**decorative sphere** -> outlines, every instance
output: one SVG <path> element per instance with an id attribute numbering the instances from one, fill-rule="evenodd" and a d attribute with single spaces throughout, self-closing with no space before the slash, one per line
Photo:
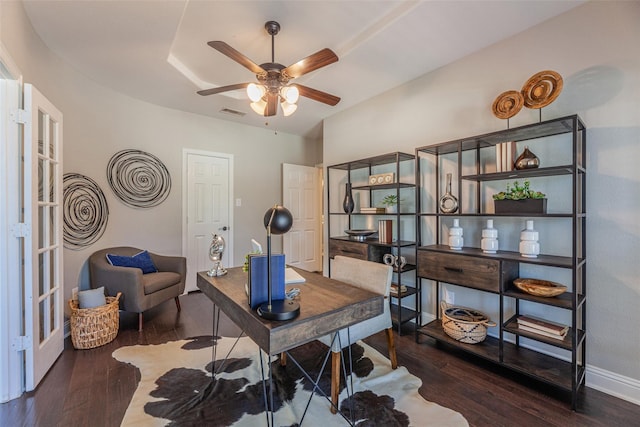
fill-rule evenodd
<path id="1" fill-rule="evenodd" d="M 293 224 L 293 217 L 290 211 L 286 208 L 282 206 L 277 205 L 268 210 L 265 214 L 264 219 L 264 224 L 265 228 L 269 228 L 269 224 L 271 220 L 271 234 L 283 234 L 289 231 Z"/>

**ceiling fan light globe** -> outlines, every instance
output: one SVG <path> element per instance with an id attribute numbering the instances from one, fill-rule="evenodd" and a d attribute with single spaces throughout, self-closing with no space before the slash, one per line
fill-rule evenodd
<path id="1" fill-rule="evenodd" d="M 293 114 L 297 109 L 297 104 L 291 103 L 285 101 L 281 103 L 281 107 L 283 111 L 284 116 L 287 117 Z"/>
<path id="2" fill-rule="evenodd" d="M 297 87 L 293 86 L 286 86 L 282 88 L 281 92 L 281 96 L 290 104 L 296 104 L 299 99 L 299 91 Z"/>
<path id="3" fill-rule="evenodd" d="M 254 103 L 258 103 L 266 93 L 264 86 L 255 84 L 256 83 L 250 83 L 247 87 L 247 94 L 250 100 L 254 102 Z"/>
<path id="4" fill-rule="evenodd" d="M 264 100 L 260 100 L 256 102 L 252 102 L 250 105 L 254 112 L 255 112 L 260 115 L 264 116 L 267 104 Z"/>

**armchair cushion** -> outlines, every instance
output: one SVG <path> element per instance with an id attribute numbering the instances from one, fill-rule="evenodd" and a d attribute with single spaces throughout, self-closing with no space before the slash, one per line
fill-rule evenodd
<path id="1" fill-rule="evenodd" d="M 173 286 L 181 280 L 180 274 L 173 272 L 159 272 L 152 274 L 147 274 L 142 277 L 142 282 L 145 296 L 159 291 L 166 288 Z"/>
<path id="2" fill-rule="evenodd" d="M 154 273 L 158 271 L 148 251 L 144 250 L 132 256 L 125 256 L 108 253 L 106 257 L 109 263 L 114 266 L 127 267 L 139 268 L 142 270 L 143 274 Z"/>

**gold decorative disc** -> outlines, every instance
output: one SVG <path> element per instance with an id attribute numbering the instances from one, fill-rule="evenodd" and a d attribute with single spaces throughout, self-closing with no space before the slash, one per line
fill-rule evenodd
<path id="1" fill-rule="evenodd" d="M 498 96 L 493 103 L 492 109 L 495 116 L 501 119 L 507 119 L 517 114 L 521 109 L 524 103 L 523 97 L 521 93 L 515 90 L 511 90 L 503 93 Z"/>
<path id="2" fill-rule="evenodd" d="M 524 104 L 527 108 L 538 109 L 548 105 L 556 99 L 560 93 L 563 87 L 563 79 L 556 71 L 546 70 L 535 74 L 525 83 L 521 91 L 524 100 Z"/>

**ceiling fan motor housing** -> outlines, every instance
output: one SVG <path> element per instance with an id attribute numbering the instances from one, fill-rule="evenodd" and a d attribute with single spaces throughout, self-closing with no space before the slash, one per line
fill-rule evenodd
<path id="1" fill-rule="evenodd" d="M 281 64 L 275 63 L 265 63 L 260 65 L 267 73 L 261 73 L 256 75 L 257 80 L 266 88 L 269 93 L 277 94 L 282 86 L 287 85 L 290 79 L 286 74 L 281 72 L 285 67 Z"/>

